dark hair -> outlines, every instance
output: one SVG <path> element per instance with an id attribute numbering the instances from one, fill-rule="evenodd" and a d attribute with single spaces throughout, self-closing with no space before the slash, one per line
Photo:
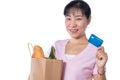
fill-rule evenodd
<path id="1" fill-rule="evenodd" d="M 85 1 L 81 0 L 74 0 L 72 1 L 65 6 L 64 11 L 64 16 L 67 16 L 69 13 L 70 9 L 74 8 L 77 9 L 81 10 L 83 15 L 85 15 L 87 19 L 91 16 L 91 11 L 90 7 Z"/>

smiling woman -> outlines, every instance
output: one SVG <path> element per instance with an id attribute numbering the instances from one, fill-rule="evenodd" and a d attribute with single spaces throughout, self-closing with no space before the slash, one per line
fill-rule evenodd
<path id="1" fill-rule="evenodd" d="M 34 45 L 35 44 L 40 44 L 46 53 L 48 49 L 54 41 L 69 38 L 71 37 L 67 32 L 65 29 L 64 24 L 64 19 L 63 12 L 64 6 L 71 0 L 18 0 L 0 0 L 0 64 L 1 62 L 0 71 L 0 80 L 26 80 L 28 76 L 30 68 L 30 57 L 27 45 L 28 42 L 30 42 Z M 89 25 L 85 28 L 83 29 L 86 29 L 86 36 L 88 36 L 88 38 L 91 33 L 94 33 L 101 37 L 104 41 L 103 46 L 105 47 L 105 51 L 109 54 L 109 59 L 106 65 L 106 76 L 108 80 L 118 80 L 120 79 L 119 75 L 120 69 L 120 64 L 118 63 L 120 60 L 120 51 L 119 47 L 116 47 L 120 44 L 119 33 L 120 35 L 119 23 L 120 13 L 119 6 L 120 8 L 119 1 L 120 0 L 85 0 L 90 6 L 92 10 L 91 11 L 91 19 Z M 66 54 L 62 54 L 65 56 L 64 59 L 69 62 L 74 58 L 75 61 L 76 55 L 80 56 L 84 54 L 79 53 L 77 51 L 80 49 L 76 48 L 74 44 L 68 41 L 69 45 L 68 49 L 67 48 L 62 49 L 65 51 L 66 50 L 70 50 L 69 47 L 70 47 L 74 50 L 63 52 Z M 71 26 L 68 26 L 68 30 L 72 36 L 76 37 L 76 33 L 80 30 L 77 28 L 73 29 L 73 27 L 71 31 Z M 79 9 L 74 8 L 72 11 L 72 9 L 67 11 L 67 13 L 73 13 L 78 14 Z M 68 15 L 64 16 L 66 21 L 68 17 L 68 21 L 67 23 L 71 21 L 71 16 L 74 17 L 73 15 L 69 14 L 69 17 Z M 84 45 L 88 43 L 81 44 L 82 48 L 81 46 L 77 45 L 82 51 L 82 53 L 86 51 L 82 49 L 87 47 Z M 83 17 L 83 15 L 79 17 L 77 21 L 81 21 L 81 17 Z M 77 22 L 73 22 L 72 25 L 76 25 Z M 74 18 L 76 19 L 72 18 L 72 21 L 77 19 L 77 17 Z M 66 57 L 66 55 L 70 55 L 70 58 Z M 72 51 L 76 51 L 77 52 L 72 53 Z M 82 61 L 79 58 L 78 61 Z M 77 68 L 71 68 L 74 70 Z M 82 65 L 85 64 L 84 62 Z M 83 11 L 79 12 L 80 13 Z M 76 53 L 75 55 L 73 54 Z"/>
<path id="2" fill-rule="evenodd" d="M 98 80 L 106 80 L 105 69 L 105 65 L 107 61 L 108 58 L 103 46 L 98 48 L 95 46 L 89 43 L 87 38 L 86 35 L 85 31 L 91 20 L 91 11 L 90 7 L 85 1 L 81 0 L 73 0 L 66 5 L 64 9 L 65 20 L 65 24 L 67 32 L 68 32 L 71 37 L 71 39 L 59 40 L 58 40 L 53 44 L 55 48 L 56 54 L 56 58 L 64 61 L 64 66 L 62 80 L 93 80 L 91 79 Z M 70 59 L 68 59 L 68 55 L 72 55 L 74 56 Z"/>

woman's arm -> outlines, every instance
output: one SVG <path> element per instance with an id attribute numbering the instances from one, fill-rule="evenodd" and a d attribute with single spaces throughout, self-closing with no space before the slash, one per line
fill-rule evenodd
<path id="1" fill-rule="evenodd" d="M 106 80 L 106 77 L 104 68 L 102 69 L 98 69 L 98 74 L 93 75 L 93 79 L 96 80 Z"/>
<path id="2" fill-rule="evenodd" d="M 105 74 L 103 75 L 99 75 L 97 74 L 93 76 L 94 80 L 106 80 Z"/>
<path id="3" fill-rule="evenodd" d="M 108 59 L 108 57 L 105 51 L 104 52 L 104 47 L 99 47 L 97 51 L 96 58 L 96 63 L 98 68 L 97 72 L 99 73 L 93 76 L 94 80 L 106 80 L 105 70 L 105 66 Z"/>

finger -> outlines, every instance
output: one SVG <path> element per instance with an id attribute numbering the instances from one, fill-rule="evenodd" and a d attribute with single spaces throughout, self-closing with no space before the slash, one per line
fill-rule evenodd
<path id="1" fill-rule="evenodd" d="M 100 60 L 104 59 L 103 58 L 103 55 L 99 54 L 98 53 L 96 57 Z"/>
<path id="2" fill-rule="evenodd" d="M 107 53 L 99 53 L 98 52 L 97 57 L 99 60 L 105 59 L 103 60 L 108 60 L 108 58 Z"/>
<path id="3" fill-rule="evenodd" d="M 106 53 L 102 51 L 98 51 L 97 54 L 97 58 L 101 60 L 105 57 L 106 57 Z"/>
<path id="4" fill-rule="evenodd" d="M 102 46 L 98 48 L 98 51 L 104 51 L 104 47 Z"/>
<path id="5" fill-rule="evenodd" d="M 100 55 L 98 59 L 101 60 L 103 59 L 103 56 Z"/>
<path id="6" fill-rule="evenodd" d="M 105 52 L 104 56 L 107 60 L 108 58 L 108 56 L 106 52 Z"/>

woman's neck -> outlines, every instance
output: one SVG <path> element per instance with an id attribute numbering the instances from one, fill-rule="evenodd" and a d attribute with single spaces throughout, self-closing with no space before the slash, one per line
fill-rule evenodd
<path id="1" fill-rule="evenodd" d="M 88 41 L 86 36 L 83 36 L 79 38 L 72 38 L 70 39 L 70 43 L 75 44 L 88 44 Z"/>

